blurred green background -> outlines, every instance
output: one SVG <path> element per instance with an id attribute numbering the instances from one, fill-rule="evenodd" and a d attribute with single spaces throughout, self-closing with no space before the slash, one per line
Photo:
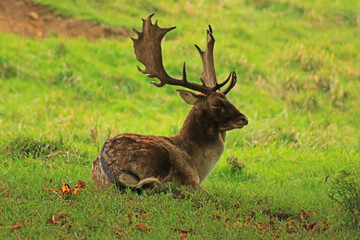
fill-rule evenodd
<path id="1" fill-rule="evenodd" d="M 187 236 L 194 239 L 213 238 L 259 239 L 288 238 L 307 239 L 352 238 L 358 236 L 359 225 L 353 213 L 328 197 L 333 185 L 328 181 L 343 171 L 354 175 L 359 168 L 360 132 L 359 128 L 360 108 L 360 1 L 245 0 L 231 1 L 157 1 L 35 0 L 58 15 L 96 22 L 104 26 L 123 28 L 123 36 L 97 39 L 69 38 L 52 33 L 42 38 L 28 38 L 8 33 L 0 33 L 0 196 L 0 228 L 5 229 L 1 235 L 7 238 L 40 238 L 64 236 L 81 239 L 85 234 L 88 238 L 177 238 L 182 234 L 170 229 L 179 223 L 184 229 L 194 228 Z M 216 39 L 214 56 L 218 80 L 225 79 L 232 69 L 238 74 L 238 84 L 227 96 L 249 119 L 249 125 L 242 129 L 231 131 L 227 137 L 225 152 L 215 169 L 202 186 L 210 192 L 210 197 L 197 193 L 181 200 L 166 195 L 139 196 L 133 193 L 123 194 L 113 190 L 95 190 L 91 182 L 91 162 L 97 155 L 106 139 L 122 132 L 170 136 L 178 133 L 190 107 L 179 98 L 171 86 L 156 88 L 139 72 L 130 37 L 134 35 L 130 28 L 141 29 L 142 19 L 152 12 L 156 13 L 153 19 L 158 19 L 160 27 L 178 26 L 168 34 L 162 44 L 165 69 L 173 76 L 180 76 L 183 62 L 187 63 L 188 79 L 197 82 L 203 67 L 194 44 L 204 48 L 207 25 L 211 24 Z M 76 183 L 78 179 L 84 180 L 88 187 L 85 193 L 65 201 L 44 190 L 45 185 L 56 188 L 63 182 Z M 69 212 L 70 229 L 45 224 L 48 217 L 61 212 Z M 232 165 L 225 159 L 235 155 L 246 167 L 240 171 L 232 171 Z M 11 233 L 7 229 L 22 218 L 26 224 Z M 139 223 L 152 227 L 150 232 L 131 230 Z M 301 219 L 301 209 L 314 214 L 308 219 Z M 153 214 L 148 218 L 136 217 L 136 212 L 149 212 Z M 317 223 L 318 231 L 302 226 Z M 289 225 L 289 219 L 295 219 L 299 224 Z M 272 219 L 276 219 L 275 227 L 270 228 Z M 253 227 L 260 222 L 267 227 Z M 129 211 L 133 216 L 133 222 L 128 219 Z M 128 209 L 129 201 L 136 207 Z M 185 219 L 178 222 L 179 214 Z M 253 212 L 258 217 L 252 221 Z M 124 232 L 120 237 L 115 231 Z M 44 201 L 52 205 L 46 208 Z M 35 223 L 29 223 L 35 217 Z M 290 216 L 282 218 L 285 213 Z"/>

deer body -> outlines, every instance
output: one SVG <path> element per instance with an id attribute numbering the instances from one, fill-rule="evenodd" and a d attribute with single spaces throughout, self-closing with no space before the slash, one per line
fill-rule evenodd
<path id="1" fill-rule="evenodd" d="M 247 118 L 226 99 L 226 93 L 235 85 L 236 77 L 234 71 L 223 84 L 217 84 L 213 66 L 212 53 L 214 40 L 210 29 L 208 33 L 208 44 L 207 49 L 204 53 L 197 47 L 204 61 L 203 86 L 187 82 L 186 77 L 185 66 L 183 71 L 184 75 L 182 80 L 174 79 L 167 75 L 162 65 L 160 42 L 162 37 L 173 28 L 164 29 L 151 24 L 151 14 L 144 22 L 142 34 L 138 32 L 139 38 L 133 39 L 136 56 L 146 66 L 145 70 L 138 69 L 143 73 L 159 79 L 161 83 L 151 82 L 156 86 L 161 87 L 166 84 L 183 86 L 203 93 L 196 94 L 186 90 L 177 90 L 182 99 L 193 107 L 186 118 L 180 133 L 172 137 L 131 134 L 121 134 L 107 141 L 104 145 L 99 155 L 93 162 L 93 170 L 92 175 L 93 181 L 96 186 L 106 187 L 113 184 L 119 187 L 142 188 L 152 188 L 159 184 L 170 182 L 174 182 L 184 185 L 201 188 L 200 184 L 208 177 L 223 153 L 226 132 L 235 128 L 241 128 L 247 124 Z M 219 91 L 220 87 L 224 86 L 232 76 L 230 86 L 224 91 Z M 145 40 L 151 37 L 158 40 L 147 44 Z"/>

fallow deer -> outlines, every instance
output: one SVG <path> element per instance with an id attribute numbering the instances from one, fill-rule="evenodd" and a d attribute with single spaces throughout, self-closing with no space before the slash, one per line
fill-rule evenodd
<path id="1" fill-rule="evenodd" d="M 195 45 L 200 54 L 203 64 L 203 71 L 200 78 L 202 85 L 187 81 L 185 62 L 183 66 L 183 75 L 180 80 L 169 76 L 164 68 L 162 59 L 161 42 L 166 33 L 175 28 L 160 28 L 157 23 L 153 24 L 151 20 L 154 13 L 143 19 L 143 26 L 142 33 L 134 29 L 138 39 L 132 38 L 136 57 L 145 67 L 144 71 L 138 67 L 139 71 L 151 78 L 157 78 L 161 82 L 150 82 L 159 88 L 167 84 L 181 86 L 201 93 L 196 93 L 186 90 L 177 90 L 182 99 L 187 103 L 193 106 L 187 117 L 179 134 L 169 137 L 125 133 L 112 138 L 105 143 L 99 155 L 93 162 L 92 178 L 95 186 L 106 187 L 113 184 L 120 188 L 144 189 L 171 182 L 201 189 L 200 185 L 208 176 L 215 166 L 224 151 L 224 144 L 226 132 L 236 128 L 241 128 L 248 124 L 248 119 L 226 98 L 226 94 L 233 88 L 237 80 L 236 73 L 232 71 L 227 79 L 219 84 L 216 79 L 213 55 L 214 40 L 211 25 L 207 31 L 207 42 L 205 52 Z M 230 81 L 226 89 L 220 90 Z"/>

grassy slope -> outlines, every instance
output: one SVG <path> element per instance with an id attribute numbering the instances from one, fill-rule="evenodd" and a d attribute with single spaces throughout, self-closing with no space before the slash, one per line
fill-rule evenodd
<path id="1" fill-rule="evenodd" d="M 190 79 L 197 79 L 202 66 L 193 44 L 204 45 L 206 24 L 211 23 L 215 31 L 216 43 L 215 61 L 219 78 L 224 79 L 230 70 L 237 70 L 239 83 L 228 96 L 249 118 L 251 124 L 244 129 L 231 132 L 228 136 L 225 154 L 214 171 L 203 185 L 212 195 L 208 198 L 196 192 L 185 200 L 173 199 L 172 195 L 138 196 L 130 193 L 126 195 L 111 190 L 99 191 L 91 187 L 91 162 L 107 138 L 121 132 L 168 135 L 178 132 L 189 107 L 178 98 L 172 88 L 156 89 L 136 69 L 137 64 L 130 40 L 103 40 L 92 42 L 82 39 L 51 38 L 44 40 L 21 39 L 7 34 L 0 34 L 0 130 L 1 134 L 0 201 L 0 228 L 5 229 L 0 234 L 6 237 L 47 237 L 68 236 L 73 238 L 109 236 L 115 238 L 114 231 L 125 232 L 125 238 L 153 238 L 181 236 L 170 227 L 193 228 L 192 238 L 225 238 L 239 236 L 245 238 L 272 238 L 282 227 L 281 238 L 318 238 L 341 238 L 354 236 L 356 229 L 352 228 L 341 231 L 345 216 L 325 194 L 329 187 L 324 178 L 337 171 L 353 167 L 359 159 L 360 135 L 358 120 L 360 116 L 359 83 L 360 79 L 359 28 L 359 3 L 348 1 L 344 4 L 306 1 L 209 1 L 205 4 L 201 1 L 160 1 L 156 4 L 149 1 L 106 1 L 99 5 L 96 1 L 59 1 L 37 0 L 63 13 L 112 25 L 141 29 L 141 18 L 156 10 L 160 26 L 177 26 L 164 43 L 165 64 L 171 75 L 179 75 L 182 62 L 186 60 Z M 288 221 L 277 221 L 274 228 L 258 229 L 256 221 L 268 224 L 270 215 L 286 213 L 297 219 L 302 209 L 315 214 L 306 222 L 325 221 L 330 224 L 326 231 L 307 231 L 302 226 L 289 233 Z M 42 189 L 46 186 L 57 188 L 64 182 L 75 184 L 78 179 L 84 180 L 88 187 L 85 192 L 68 200 L 59 199 L 54 195 Z M 45 224 L 47 218 L 60 213 L 70 214 L 68 221 L 63 227 Z M 246 167 L 241 173 L 233 173 L 225 158 L 235 154 Z M 9 234 L 7 227 L 22 219 L 25 226 Z M 140 223 L 150 226 L 153 231 L 144 233 L 133 228 Z M 142 212 L 152 212 L 149 217 L 135 217 Z"/>

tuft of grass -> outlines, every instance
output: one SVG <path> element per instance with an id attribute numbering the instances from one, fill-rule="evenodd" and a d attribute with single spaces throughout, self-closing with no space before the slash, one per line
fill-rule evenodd
<path id="1" fill-rule="evenodd" d="M 7 138 L 2 138 L 2 151 L 5 157 L 16 160 L 17 159 L 31 158 L 46 159 L 52 159 L 60 157 L 60 156 L 66 159 L 76 159 L 84 157 L 88 153 L 82 153 L 77 149 L 65 143 L 62 138 L 58 139 L 48 139 L 45 137 L 37 138 L 32 136 L 28 134 L 16 134 L 12 136 L 7 136 Z"/>
<path id="2" fill-rule="evenodd" d="M 245 165 L 240 162 L 239 162 L 238 158 L 234 155 L 232 156 L 227 158 L 227 160 L 226 160 L 231 167 L 232 172 L 237 172 L 235 171 L 241 172 L 245 166 Z"/>
<path id="3" fill-rule="evenodd" d="M 17 76 L 18 74 L 18 69 L 10 63 L 9 62 L 5 60 L 0 57 L 0 78 L 4 79 L 13 78 Z"/>
<path id="4" fill-rule="evenodd" d="M 358 165 L 352 170 L 344 170 L 330 176 L 329 179 L 330 188 L 328 192 L 328 196 L 334 201 L 338 203 L 342 208 L 342 210 L 346 212 L 351 218 L 353 222 L 356 226 L 360 226 L 360 171 Z"/>

